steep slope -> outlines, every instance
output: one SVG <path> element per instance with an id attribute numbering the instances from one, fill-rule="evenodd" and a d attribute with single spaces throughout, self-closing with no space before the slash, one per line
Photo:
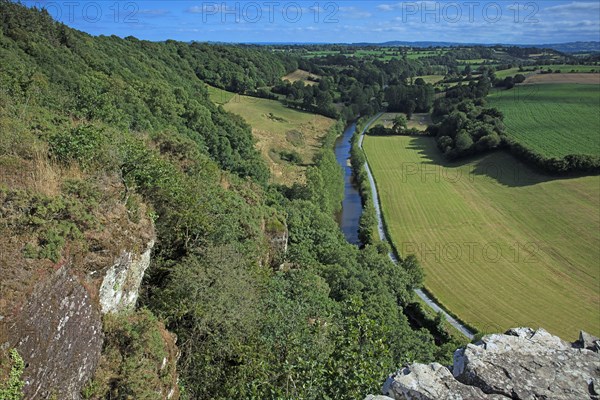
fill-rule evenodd
<path id="1" fill-rule="evenodd" d="M 376 386 L 389 369 L 406 362 L 449 359 L 446 348 L 436 348 L 428 331 L 412 331 L 401 308 L 412 300 L 412 287 L 419 284 L 418 271 L 401 269 L 388 261 L 385 248 L 371 247 L 360 250 L 345 241 L 333 217 L 340 204 L 341 174 L 331 148 L 342 122 L 330 129 L 306 174 L 306 183 L 285 187 L 267 185 L 269 173 L 254 145 L 250 127 L 240 118 L 211 103 L 202 78 L 216 85 L 209 73 L 221 71 L 222 87 L 235 84 L 235 64 L 241 58 L 254 65 L 252 78 L 268 82 L 286 70 L 287 61 L 253 48 L 230 48 L 173 42 L 153 43 L 130 38 L 92 37 L 52 21 L 47 13 L 2 0 L 0 4 L 0 250 L 0 317 L 0 383 L 17 363 L 10 350 L 16 348 L 24 359 L 25 398 L 175 398 L 180 395 L 195 399 L 354 398 Z M 260 67 L 262 55 L 274 65 Z M 341 369 L 351 371 L 350 376 L 340 376 Z"/>

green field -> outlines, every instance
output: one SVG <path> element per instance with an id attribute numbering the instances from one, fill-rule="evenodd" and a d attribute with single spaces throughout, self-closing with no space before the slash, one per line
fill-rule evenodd
<path id="1" fill-rule="evenodd" d="M 424 132 L 431 123 L 431 119 L 430 114 L 426 113 L 414 113 L 411 119 L 407 121 L 407 128 L 412 129 L 417 129 Z M 392 128 L 394 119 L 400 115 L 407 117 L 406 113 L 388 112 L 383 113 L 372 123 L 371 128 L 372 128 L 378 125 L 381 125 L 387 128 Z"/>
<path id="2" fill-rule="evenodd" d="M 488 96 L 489 105 L 497 108 L 505 114 L 506 133 L 513 137 L 526 146 L 549 157 L 562 157 L 569 154 L 583 154 L 600 155 L 600 136 L 597 131 L 600 124 L 600 85 L 570 84 L 537 84 L 519 86 L 507 91 L 498 91 Z"/>
<path id="3" fill-rule="evenodd" d="M 374 57 L 381 61 L 388 61 L 392 59 L 401 59 L 402 55 L 398 47 L 384 47 L 373 50 L 359 49 L 355 51 L 351 50 L 348 52 L 342 52 L 335 50 L 327 50 L 311 51 L 302 56 L 305 58 L 324 57 L 324 56 L 344 54 L 348 57 L 355 57 L 359 58 L 366 57 Z M 411 50 L 407 51 L 407 58 L 413 60 L 431 56 L 442 55 L 450 51 L 446 49 L 442 49 L 440 50 L 423 50 L 419 51 Z"/>
<path id="4" fill-rule="evenodd" d="M 580 65 L 574 65 L 563 64 L 559 65 L 553 65 L 543 66 L 539 68 L 546 70 L 551 69 L 554 71 L 559 70 L 563 73 L 576 72 L 584 73 L 595 72 L 600 72 L 600 66 Z"/>
<path id="5" fill-rule="evenodd" d="M 375 137 L 367 136 L 364 146 L 379 189 L 384 216 L 394 244 L 401 254 L 416 253 L 426 271 L 425 286 L 443 305 L 460 318 L 481 331 L 496 332 L 515 326 L 542 327 L 567 339 L 574 339 L 581 328 L 596 335 L 600 334 L 600 294 L 598 290 L 600 279 L 600 176 L 555 180 L 534 172 L 505 152 L 498 152 L 460 164 L 448 164 L 443 161 L 433 139 L 426 137 Z"/>
<path id="6" fill-rule="evenodd" d="M 570 73 L 572 72 L 581 73 L 600 72 L 600 66 L 578 65 L 570 65 L 562 64 L 560 65 L 534 66 L 525 66 L 524 69 L 527 70 L 534 68 L 537 70 L 546 70 L 551 69 L 554 71 L 559 70 L 563 73 Z M 532 73 L 532 71 L 528 71 L 520 72 L 518 67 L 508 69 L 496 71 L 495 76 L 500 79 L 503 79 L 509 76 L 513 76 L 517 74 L 522 74 L 527 75 Z"/>
<path id="7" fill-rule="evenodd" d="M 414 79 L 421 78 L 427 83 L 435 84 L 442 81 L 444 79 L 444 75 L 425 75 L 416 77 Z"/>
<path id="8" fill-rule="evenodd" d="M 526 74 L 526 72 L 519 72 L 519 68 L 511 68 L 509 69 L 497 71 L 495 73 L 496 78 L 501 79 L 503 79 L 509 76 L 513 76 L 519 74 Z"/>
<path id="9" fill-rule="evenodd" d="M 274 182 L 289 185 L 304 181 L 306 166 L 312 164 L 313 157 L 321 147 L 321 141 L 327 131 L 336 121 L 323 116 L 295 110 L 286 107 L 278 101 L 239 95 L 217 89 L 211 88 L 209 92 L 214 102 L 228 100 L 222 104 L 227 111 L 240 115 L 251 125 L 257 148 L 265 159 L 270 168 Z M 303 161 L 299 164 L 289 162 L 281 158 L 281 151 L 296 152 Z"/>
<path id="10" fill-rule="evenodd" d="M 456 60 L 459 64 L 460 65 L 474 65 L 472 64 L 478 65 L 483 64 L 487 61 L 490 61 L 485 59 L 480 59 L 462 60 L 458 59 Z"/>
<path id="11" fill-rule="evenodd" d="M 208 92 L 210 100 L 214 103 L 219 105 L 223 105 L 229 102 L 235 95 L 235 93 L 229 92 L 212 86 L 206 85 Z"/>

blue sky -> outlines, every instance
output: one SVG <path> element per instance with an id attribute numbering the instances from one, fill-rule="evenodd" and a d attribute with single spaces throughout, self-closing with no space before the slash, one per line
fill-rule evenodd
<path id="1" fill-rule="evenodd" d="M 600 1 L 478 1 L 474 0 L 454 1 L 380 1 L 376 0 L 362 1 L 182 1 L 101 1 L 67 0 L 63 1 L 25 1 L 30 6 L 45 7 L 51 15 L 72 27 L 96 35 L 134 36 L 148 40 L 172 39 L 186 41 L 263 42 L 328 42 L 332 43 L 403 41 L 448 41 L 453 42 L 537 44 L 576 41 L 600 41 Z"/>

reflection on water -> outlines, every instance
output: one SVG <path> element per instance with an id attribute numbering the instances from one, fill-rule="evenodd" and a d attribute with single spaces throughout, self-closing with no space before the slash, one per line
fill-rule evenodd
<path id="1" fill-rule="evenodd" d="M 352 169 L 349 162 L 351 147 L 351 139 L 356 129 L 356 122 L 347 127 L 342 136 L 338 138 L 335 144 L 335 153 L 338 164 L 342 167 L 344 174 L 344 197 L 342 205 L 342 210 L 337 216 L 340 227 L 348 242 L 353 244 L 360 245 L 360 241 L 358 235 L 359 222 L 362 212 L 362 201 L 357 187 L 354 183 L 352 173 Z"/>

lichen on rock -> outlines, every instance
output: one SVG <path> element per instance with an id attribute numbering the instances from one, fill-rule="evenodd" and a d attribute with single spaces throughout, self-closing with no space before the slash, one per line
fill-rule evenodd
<path id="1" fill-rule="evenodd" d="M 140 286 L 145 272 L 150 264 L 150 256 L 155 240 L 151 240 L 146 247 L 145 251 L 141 255 L 137 255 L 129 251 L 124 251 L 114 264 L 106 272 L 99 290 L 99 300 L 102 313 L 118 312 L 133 309 L 136 303 Z"/>
<path id="2" fill-rule="evenodd" d="M 100 313 L 93 303 L 89 294 L 79 280 L 68 272 L 67 268 L 60 268 L 48 280 L 37 286 L 29 297 L 23 311 L 13 327 L 13 331 L 19 334 L 19 340 L 14 345 L 27 363 L 23 377 L 25 382 L 24 391 L 26 398 L 49 398 L 53 395 L 61 399 L 78 399 L 82 384 L 91 377 L 96 367 L 102 348 L 103 337 Z"/>
<path id="3" fill-rule="evenodd" d="M 600 340 L 582 331 L 579 341 L 572 343 L 566 342 L 542 329 L 514 328 L 503 334 L 486 335 L 478 342 L 455 351 L 453 366 L 446 367 L 436 363 L 427 365 L 421 364 L 413 364 L 402 369 L 389 377 L 383 387 L 383 393 L 395 400 L 452 400 L 513 399 L 517 400 L 542 399 L 568 400 L 579 399 L 590 399 L 595 400 L 599 399 L 600 367 Z"/>

